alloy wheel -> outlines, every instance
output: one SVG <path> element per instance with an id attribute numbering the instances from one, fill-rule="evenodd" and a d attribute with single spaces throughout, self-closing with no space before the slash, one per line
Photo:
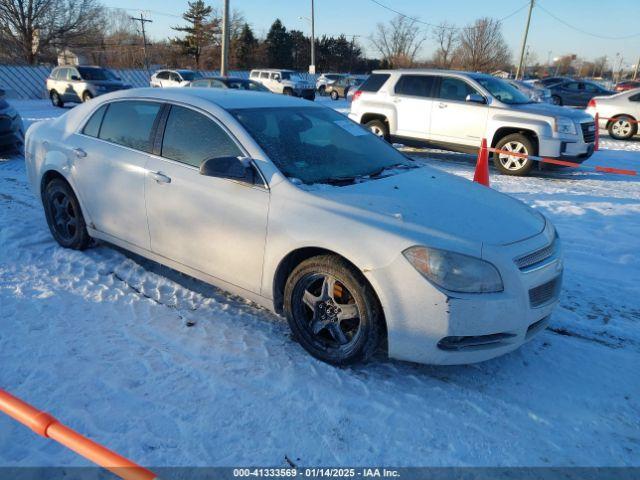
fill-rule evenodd
<path id="1" fill-rule="evenodd" d="M 320 346 L 324 348 L 347 348 L 356 342 L 361 331 L 360 310 L 353 296 L 346 286 L 334 277 L 327 274 L 314 273 L 307 275 L 300 280 L 300 285 L 302 293 L 297 310 L 302 315 L 303 325 L 309 336 Z"/>
<path id="2" fill-rule="evenodd" d="M 618 119 L 612 124 L 611 129 L 614 134 L 619 137 L 625 137 L 629 136 L 633 128 L 631 122 L 625 118 Z"/>
<path id="3" fill-rule="evenodd" d="M 380 127 L 376 125 L 373 125 L 369 127 L 371 132 L 377 136 L 380 137 L 384 137 L 385 132 Z"/>
<path id="4" fill-rule="evenodd" d="M 78 216 L 70 199 L 64 192 L 57 191 L 51 198 L 51 204 L 54 227 L 57 233 L 65 240 L 72 240 L 76 234 L 78 227 Z"/>
<path id="5" fill-rule="evenodd" d="M 528 159 L 517 156 L 501 153 L 499 156 L 499 161 L 504 168 L 511 171 L 516 171 L 522 169 L 528 161 Z M 502 146 L 501 150 L 509 151 L 520 154 L 527 155 L 529 154 L 525 145 L 516 141 L 511 141 Z"/>

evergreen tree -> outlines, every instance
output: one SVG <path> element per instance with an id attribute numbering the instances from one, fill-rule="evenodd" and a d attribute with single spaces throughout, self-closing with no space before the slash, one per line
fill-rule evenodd
<path id="1" fill-rule="evenodd" d="M 288 68 L 292 67 L 292 43 L 290 35 L 279 19 L 276 19 L 270 29 L 265 40 L 267 56 L 267 62 L 269 67 Z"/>
<path id="2" fill-rule="evenodd" d="M 234 41 L 235 45 L 234 51 L 235 53 L 236 67 L 241 70 L 248 70 L 254 67 L 255 51 L 258 43 L 250 26 L 245 22 L 236 41 Z"/>
<path id="3" fill-rule="evenodd" d="M 189 8 L 181 17 L 190 24 L 182 27 L 172 27 L 172 29 L 187 34 L 182 38 L 175 38 L 171 42 L 180 46 L 185 54 L 192 56 L 195 60 L 196 68 L 200 69 L 200 59 L 203 49 L 213 43 L 215 36 L 219 31 L 219 21 L 211 18 L 213 12 L 213 8 L 205 4 L 203 0 L 188 1 Z"/>

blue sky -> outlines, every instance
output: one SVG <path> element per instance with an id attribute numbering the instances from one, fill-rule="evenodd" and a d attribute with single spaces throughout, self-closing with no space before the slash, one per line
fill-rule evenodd
<path id="1" fill-rule="evenodd" d="M 589 60 L 606 54 L 611 62 L 619 52 L 627 65 L 635 64 L 640 56 L 640 4 L 637 0 L 609 6 L 606 0 L 536 0 L 540 6 L 534 9 L 528 44 L 541 63 L 545 63 L 550 52 L 551 58 L 568 53 L 575 53 Z M 461 27 L 482 15 L 501 19 L 527 4 L 527 0 L 377 0 L 381 3 L 428 23 L 437 24 L 444 20 Z M 368 38 L 378 22 L 386 22 L 395 15 L 370 0 L 316 0 L 316 33 L 358 35 L 358 40 L 366 51 L 373 53 Z M 309 33 L 308 21 L 299 19 L 300 16 L 310 16 L 310 0 L 231 0 L 232 8 L 241 10 L 258 35 L 264 35 L 275 18 L 280 18 L 288 29 L 299 29 Z M 137 9 L 146 11 L 154 23 L 148 27 L 152 38 L 163 38 L 174 33 L 169 27 L 181 23 L 181 19 L 166 14 L 179 16 L 186 8 L 187 0 L 173 0 L 161 3 L 156 0 L 105 0 L 106 6 L 126 8 L 132 14 Z M 518 54 L 528 8 L 523 8 L 503 22 L 503 32 L 514 56 Z M 598 38 L 575 31 L 551 16 L 548 12 L 577 28 L 605 37 L 636 36 L 618 40 Z M 425 58 L 433 52 L 434 42 L 429 38 L 424 45 L 421 53 Z M 221 9 L 222 0 L 208 0 L 210 5 Z"/>

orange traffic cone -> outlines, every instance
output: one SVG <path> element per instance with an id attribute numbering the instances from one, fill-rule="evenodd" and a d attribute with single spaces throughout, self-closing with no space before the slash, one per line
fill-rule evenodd
<path id="1" fill-rule="evenodd" d="M 478 153 L 477 163 L 474 175 L 473 181 L 480 184 L 490 187 L 489 176 L 489 172 L 488 159 L 489 151 L 488 151 L 486 139 L 483 138 L 482 140 L 480 149 Z"/>

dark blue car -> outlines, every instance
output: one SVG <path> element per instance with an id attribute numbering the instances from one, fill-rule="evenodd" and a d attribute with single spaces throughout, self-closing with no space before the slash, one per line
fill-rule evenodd
<path id="1" fill-rule="evenodd" d="M 552 103 L 559 105 L 580 107 L 585 108 L 590 100 L 596 96 L 606 96 L 613 95 L 615 92 L 606 89 L 596 83 L 588 81 L 569 79 L 571 80 L 565 80 L 555 84 L 547 85 L 551 92 L 551 97 Z"/>

